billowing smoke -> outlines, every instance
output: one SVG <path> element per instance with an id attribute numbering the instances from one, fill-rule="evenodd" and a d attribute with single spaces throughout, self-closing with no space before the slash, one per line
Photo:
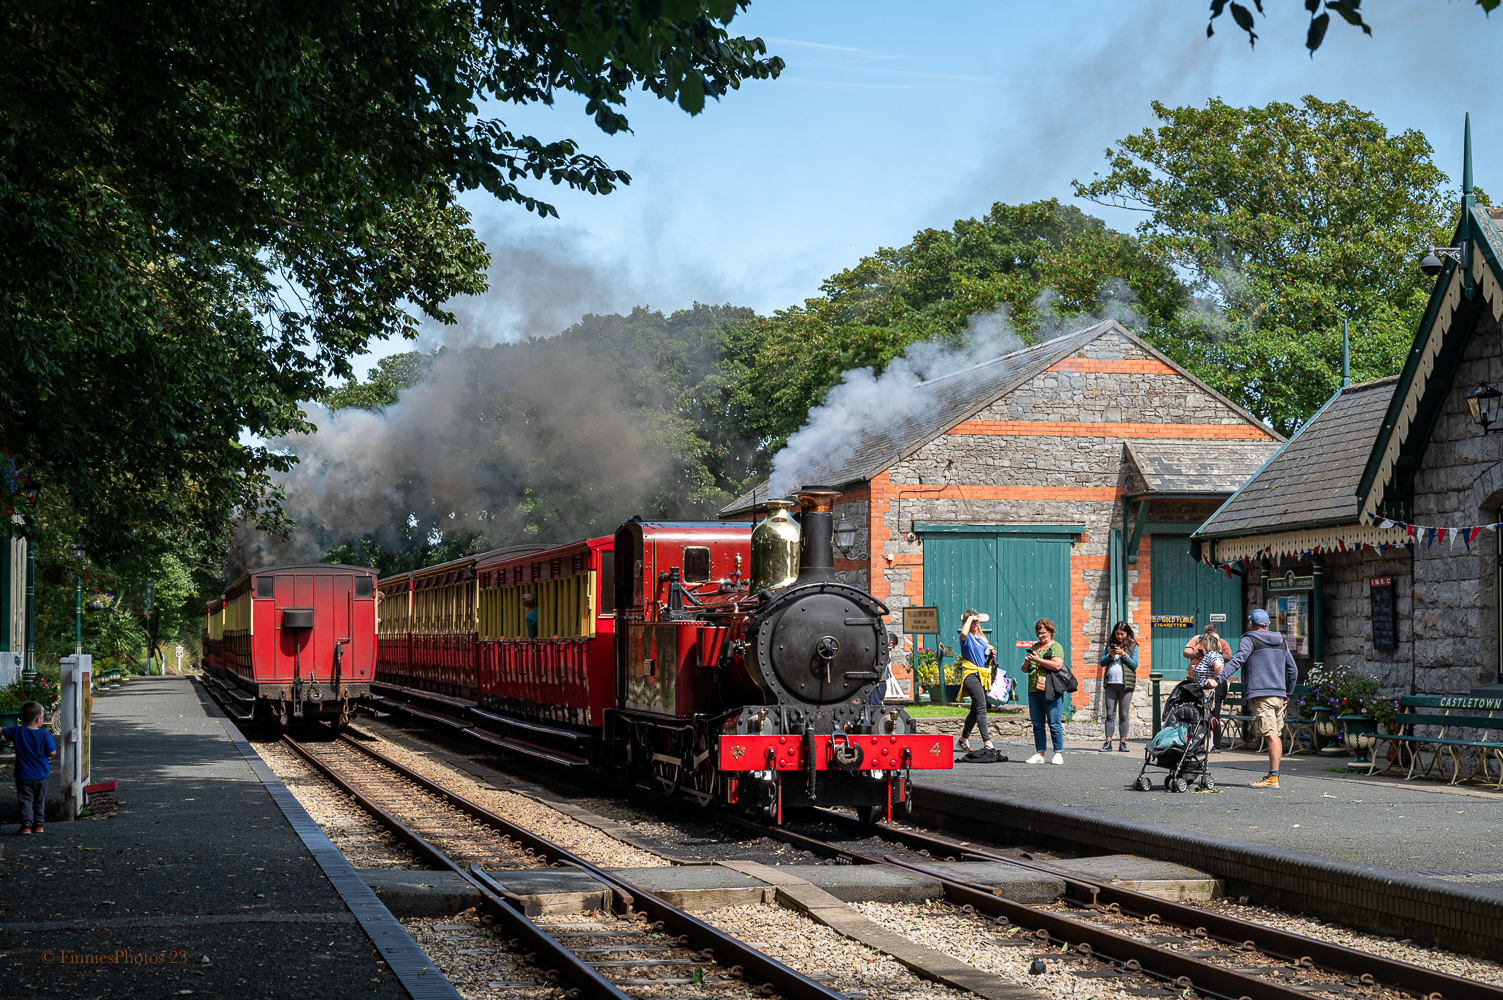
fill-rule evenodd
<path id="1" fill-rule="evenodd" d="M 878 376 L 870 367 L 844 372 L 841 383 L 830 390 L 822 403 L 810 411 L 807 422 L 774 457 L 768 487 L 770 497 L 785 496 L 797 488 L 817 482 L 849 461 L 867 430 L 873 426 L 896 427 L 924 421 L 937 400 L 919 388 L 922 383 L 985 361 L 1024 346 L 1009 322 L 1009 308 L 1005 306 L 972 317 L 959 343 L 943 340 L 916 342 Z"/>
<path id="2" fill-rule="evenodd" d="M 847 371 L 821 404 L 810 411 L 808 420 L 774 457 L 766 496 L 783 497 L 800 487 L 813 484 L 840 485 L 826 481 L 853 456 L 871 427 L 884 427 L 898 440 L 908 436 L 904 428 L 929 424 L 940 401 L 937 394 L 927 391 L 924 384 L 1026 346 L 1011 324 L 1011 308 L 1005 304 L 971 317 L 959 343 L 943 340 L 915 342 L 879 376 L 870 368 Z M 1104 288 L 1102 309 L 1087 315 L 1060 315 L 1052 306 L 1059 297 L 1052 289 L 1045 289 L 1032 304 L 1033 342 L 1037 343 L 1076 332 L 1108 319 L 1115 319 L 1128 328 L 1142 328 L 1141 318 L 1133 309 L 1134 294 L 1122 281 L 1114 279 Z"/>
<path id="3" fill-rule="evenodd" d="M 279 481 L 286 491 L 285 511 L 300 527 L 289 540 L 244 529 L 235 543 L 230 572 L 258 565 L 318 560 L 335 544 L 367 536 L 387 552 L 408 550 L 456 536 L 472 537 L 478 547 L 561 542 L 608 533 L 633 514 L 662 517 L 703 516 L 710 512 L 686 500 L 683 428 L 673 413 L 674 400 L 633 376 L 629 323 L 637 314 L 611 327 L 615 317 L 587 321 L 573 333 L 597 323 L 593 345 L 568 336 L 527 343 L 439 352 L 425 378 L 383 411 L 309 409 L 316 433 L 279 442 L 299 457 L 298 465 Z"/>

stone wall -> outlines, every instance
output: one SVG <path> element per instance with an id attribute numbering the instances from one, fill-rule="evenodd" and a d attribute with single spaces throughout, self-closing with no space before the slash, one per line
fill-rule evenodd
<path id="1" fill-rule="evenodd" d="M 1482 533 L 1469 552 L 1460 545 L 1415 546 L 1413 573 L 1413 638 L 1418 693 L 1451 695 L 1498 679 L 1498 536 L 1491 531 Z M 1448 527 L 1497 522 L 1503 498 L 1503 434 L 1486 434 L 1470 421 L 1465 395 L 1481 381 L 1503 382 L 1503 339 L 1487 305 L 1448 392 L 1416 477 L 1413 520 L 1416 524 Z"/>
<path id="2" fill-rule="evenodd" d="M 1412 621 L 1413 607 L 1412 559 L 1407 549 L 1399 548 L 1386 551 L 1335 552 L 1323 554 L 1324 662 L 1331 667 L 1349 667 L 1355 671 L 1378 679 L 1386 696 L 1397 697 L 1409 693 L 1414 649 Z M 1370 578 L 1385 576 L 1393 578 L 1397 625 L 1397 647 L 1392 650 L 1377 650 L 1372 643 Z M 1247 609 L 1265 607 L 1260 571 L 1255 567 L 1247 578 Z M 1278 575 L 1288 569 L 1301 576 L 1312 574 L 1313 562 L 1306 560 L 1277 567 L 1273 572 Z M 1228 627 L 1227 639 L 1236 646 L 1237 633 Z"/>
<path id="3" fill-rule="evenodd" d="M 903 607 L 923 603 L 923 538 L 907 539 L 916 522 L 1084 524 L 1071 553 L 1071 664 L 1083 687 L 1071 701 L 1077 712 L 1092 713 L 1099 702 L 1098 661 L 1109 627 L 1109 530 L 1123 527 L 1122 498 L 1128 488 L 1123 441 L 1243 439 L 1268 436 L 1243 413 L 1168 366 L 1126 336 L 1111 331 L 1073 358 L 1025 383 L 948 432 L 928 442 L 872 482 L 867 513 L 875 541 L 871 547 L 871 591 L 887 602 L 896 620 Z M 1151 539 L 1145 536 L 1128 579 L 1132 620 L 1142 627 L 1144 655 L 1139 663 L 1143 689 L 1150 666 L 1146 626 L 1151 612 Z M 1109 360 L 1128 361 L 1119 372 L 1101 370 Z M 1101 423 L 1117 424 L 1111 437 L 1101 432 Z M 1148 698 L 1135 700 L 1146 719 Z M 1058 424 L 1057 430 L 1038 426 L 1041 421 Z M 1191 511 L 1166 511 L 1164 519 Z"/>

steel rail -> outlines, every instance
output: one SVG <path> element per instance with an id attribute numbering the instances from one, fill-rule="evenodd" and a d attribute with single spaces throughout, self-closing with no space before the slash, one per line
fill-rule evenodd
<path id="1" fill-rule="evenodd" d="M 546 969 L 544 979 L 562 978 L 575 988 L 566 995 L 577 997 L 607 998 L 611 1000 L 632 1000 L 626 994 L 528 918 L 517 903 L 475 879 L 472 875 L 429 842 L 359 790 L 323 761 L 289 736 L 282 739 L 299 755 L 355 800 L 366 812 L 408 844 L 422 857 L 441 868 L 454 872 L 481 893 L 484 911 L 519 940 L 560 967 Z M 547 981 L 538 985 L 546 988 Z"/>
<path id="2" fill-rule="evenodd" d="M 871 834 L 912 847 L 942 851 L 960 858 L 1002 863 L 1076 883 L 1092 890 L 1099 908 L 1114 906 L 1125 914 L 1149 917 L 1180 927 L 1205 931 L 1207 936 L 1235 946 L 1254 946 L 1259 952 L 1298 963 L 1307 960 L 1328 971 L 1360 977 L 1365 975 L 1424 997 L 1439 993 L 1445 1000 L 1503 1000 L 1503 989 L 1446 973 L 1169 900 L 980 849 L 929 834 L 887 827 L 861 828 Z M 846 817 L 830 813 L 831 818 L 849 826 L 853 823 Z"/>
<path id="3" fill-rule="evenodd" d="M 556 844 L 500 816 L 380 752 L 345 735 L 341 740 L 388 768 L 437 795 L 456 808 L 510 836 L 513 840 L 529 847 L 540 856 L 578 868 L 619 895 L 630 911 L 634 906 L 702 952 L 709 951 L 717 963 L 729 968 L 740 967 L 743 977 L 792 1000 L 843 1000 L 842 996 L 732 936 Z"/>

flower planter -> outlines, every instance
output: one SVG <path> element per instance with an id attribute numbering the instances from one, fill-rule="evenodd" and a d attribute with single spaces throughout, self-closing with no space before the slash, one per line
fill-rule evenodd
<path id="1" fill-rule="evenodd" d="M 1345 750 L 1334 742 L 1340 727 L 1332 718 L 1332 709 L 1328 706 L 1311 706 L 1310 711 L 1314 721 L 1312 725 L 1317 752 L 1325 756 L 1336 756 L 1345 754 Z"/>
<path id="2" fill-rule="evenodd" d="M 1344 724 L 1344 741 L 1346 746 L 1357 754 L 1354 764 L 1371 764 L 1370 754 L 1376 743 L 1377 722 L 1374 718 L 1361 715 L 1341 715 L 1338 720 Z"/>

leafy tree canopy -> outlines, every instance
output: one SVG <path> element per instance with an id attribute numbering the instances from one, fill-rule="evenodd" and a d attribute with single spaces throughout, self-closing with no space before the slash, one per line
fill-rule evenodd
<path id="1" fill-rule="evenodd" d="M 282 523 L 269 476 L 289 465 L 287 455 L 241 441 L 245 431 L 267 440 L 310 428 L 296 401 L 318 397 L 327 376 L 349 377 L 349 360 L 375 338 L 413 334 L 422 317 L 448 323 L 447 299 L 483 290 L 488 258 L 454 196 L 475 187 L 547 216 L 544 183 L 602 194 L 630 179 L 569 140 L 516 133 L 495 115 L 508 104 L 551 103 L 560 93 L 580 94 L 595 125 L 607 134 L 626 129 L 625 95 L 637 86 L 694 114 L 745 80 L 776 76 L 783 66 L 757 39 L 735 38 L 725 29 L 747 0 L 630 0 L 480 3 L 464 0 L 312 5 L 263 0 L 219 5 L 173 0 L 147 5 L 102 5 L 82 0 L 6 0 L 0 25 L 0 242 L 5 258 L 0 363 L 0 441 L 65 507 L 98 558 L 143 558 L 187 531 L 218 533 L 237 507 L 272 525 Z"/>
<path id="2" fill-rule="evenodd" d="M 823 282 L 820 296 L 731 330 L 716 383 L 724 418 L 736 439 L 755 444 L 746 470 L 762 474 L 775 453 L 848 369 L 867 367 L 880 371 L 914 342 L 939 338 L 960 339 L 976 315 L 1005 312 L 1017 334 L 1027 341 L 1050 332 L 1058 318 L 1100 310 L 1112 299 L 1132 300 L 1142 323 L 1152 330 L 1169 323 L 1185 296 L 1171 269 L 1150 256 L 1132 237 L 1113 231 L 1078 209 L 1052 200 L 1015 206 L 998 203 L 983 217 L 957 221 L 950 230 L 925 229 L 901 249 L 884 248 Z"/>
<path id="3" fill-rule="evenodd" d="M 1299 426 L 1338 386 L 1342 320 L 1351 323 L 1353 376 L 1360 380 L 1394 374 L 1401 364 L 1433 283 L 1416 270 L 1417 253 L 1426 245 L 1449 242 L 1459 204 L 1422 133 L 1412 130 L 1391 136 L 1375 117 L 1344 102 L 1328 103 L 1307 96 L 1298 107 L 1279 102 L 1260 108 L 1235 108 L 1213 99 L 1204 108 L 1153 106 L 1161 126 L 1125 138 L 1107 152 L 1109 171 L 1075 187 L 1079 197 L 1146 213 L 1137 233 L 1146 252 L 1178 270 L 1201 299 L 1200 308 L 1185 310 L 1158 346 L 1200 377 L 1287 434 Z"/>
<path id="4" fill-rule="evenodd" d="M 1363 19 L 1360 8 L 1362 0 L 1305 0 L 1304 6 L 1310 16 L 1306 31 L 1306 48 L 1313 54 L 1320 47 L 1333 20 L 1332 13 L 1349 25 L 1359 29 L 1369 36 L 1373 34 L 1372 28 Z M 1225 0 L 1211 0 L 1209 21 L 1207 25 L 1207 38 L 1214 36 L 1215 21 L 1224 14 L 1229 13 L 1238 28 L 1245 33 L 1250 44 L 1255 46 L 1259 36 L 1255 30 L 1256 22 L 1253 12 L 1246 4 Z M 1503 0 L 1474 0 L 1474 4 L 1490 14 Z M 1265 14 L 1262 0 L 1250 0 L 1258 13 Z"/>

